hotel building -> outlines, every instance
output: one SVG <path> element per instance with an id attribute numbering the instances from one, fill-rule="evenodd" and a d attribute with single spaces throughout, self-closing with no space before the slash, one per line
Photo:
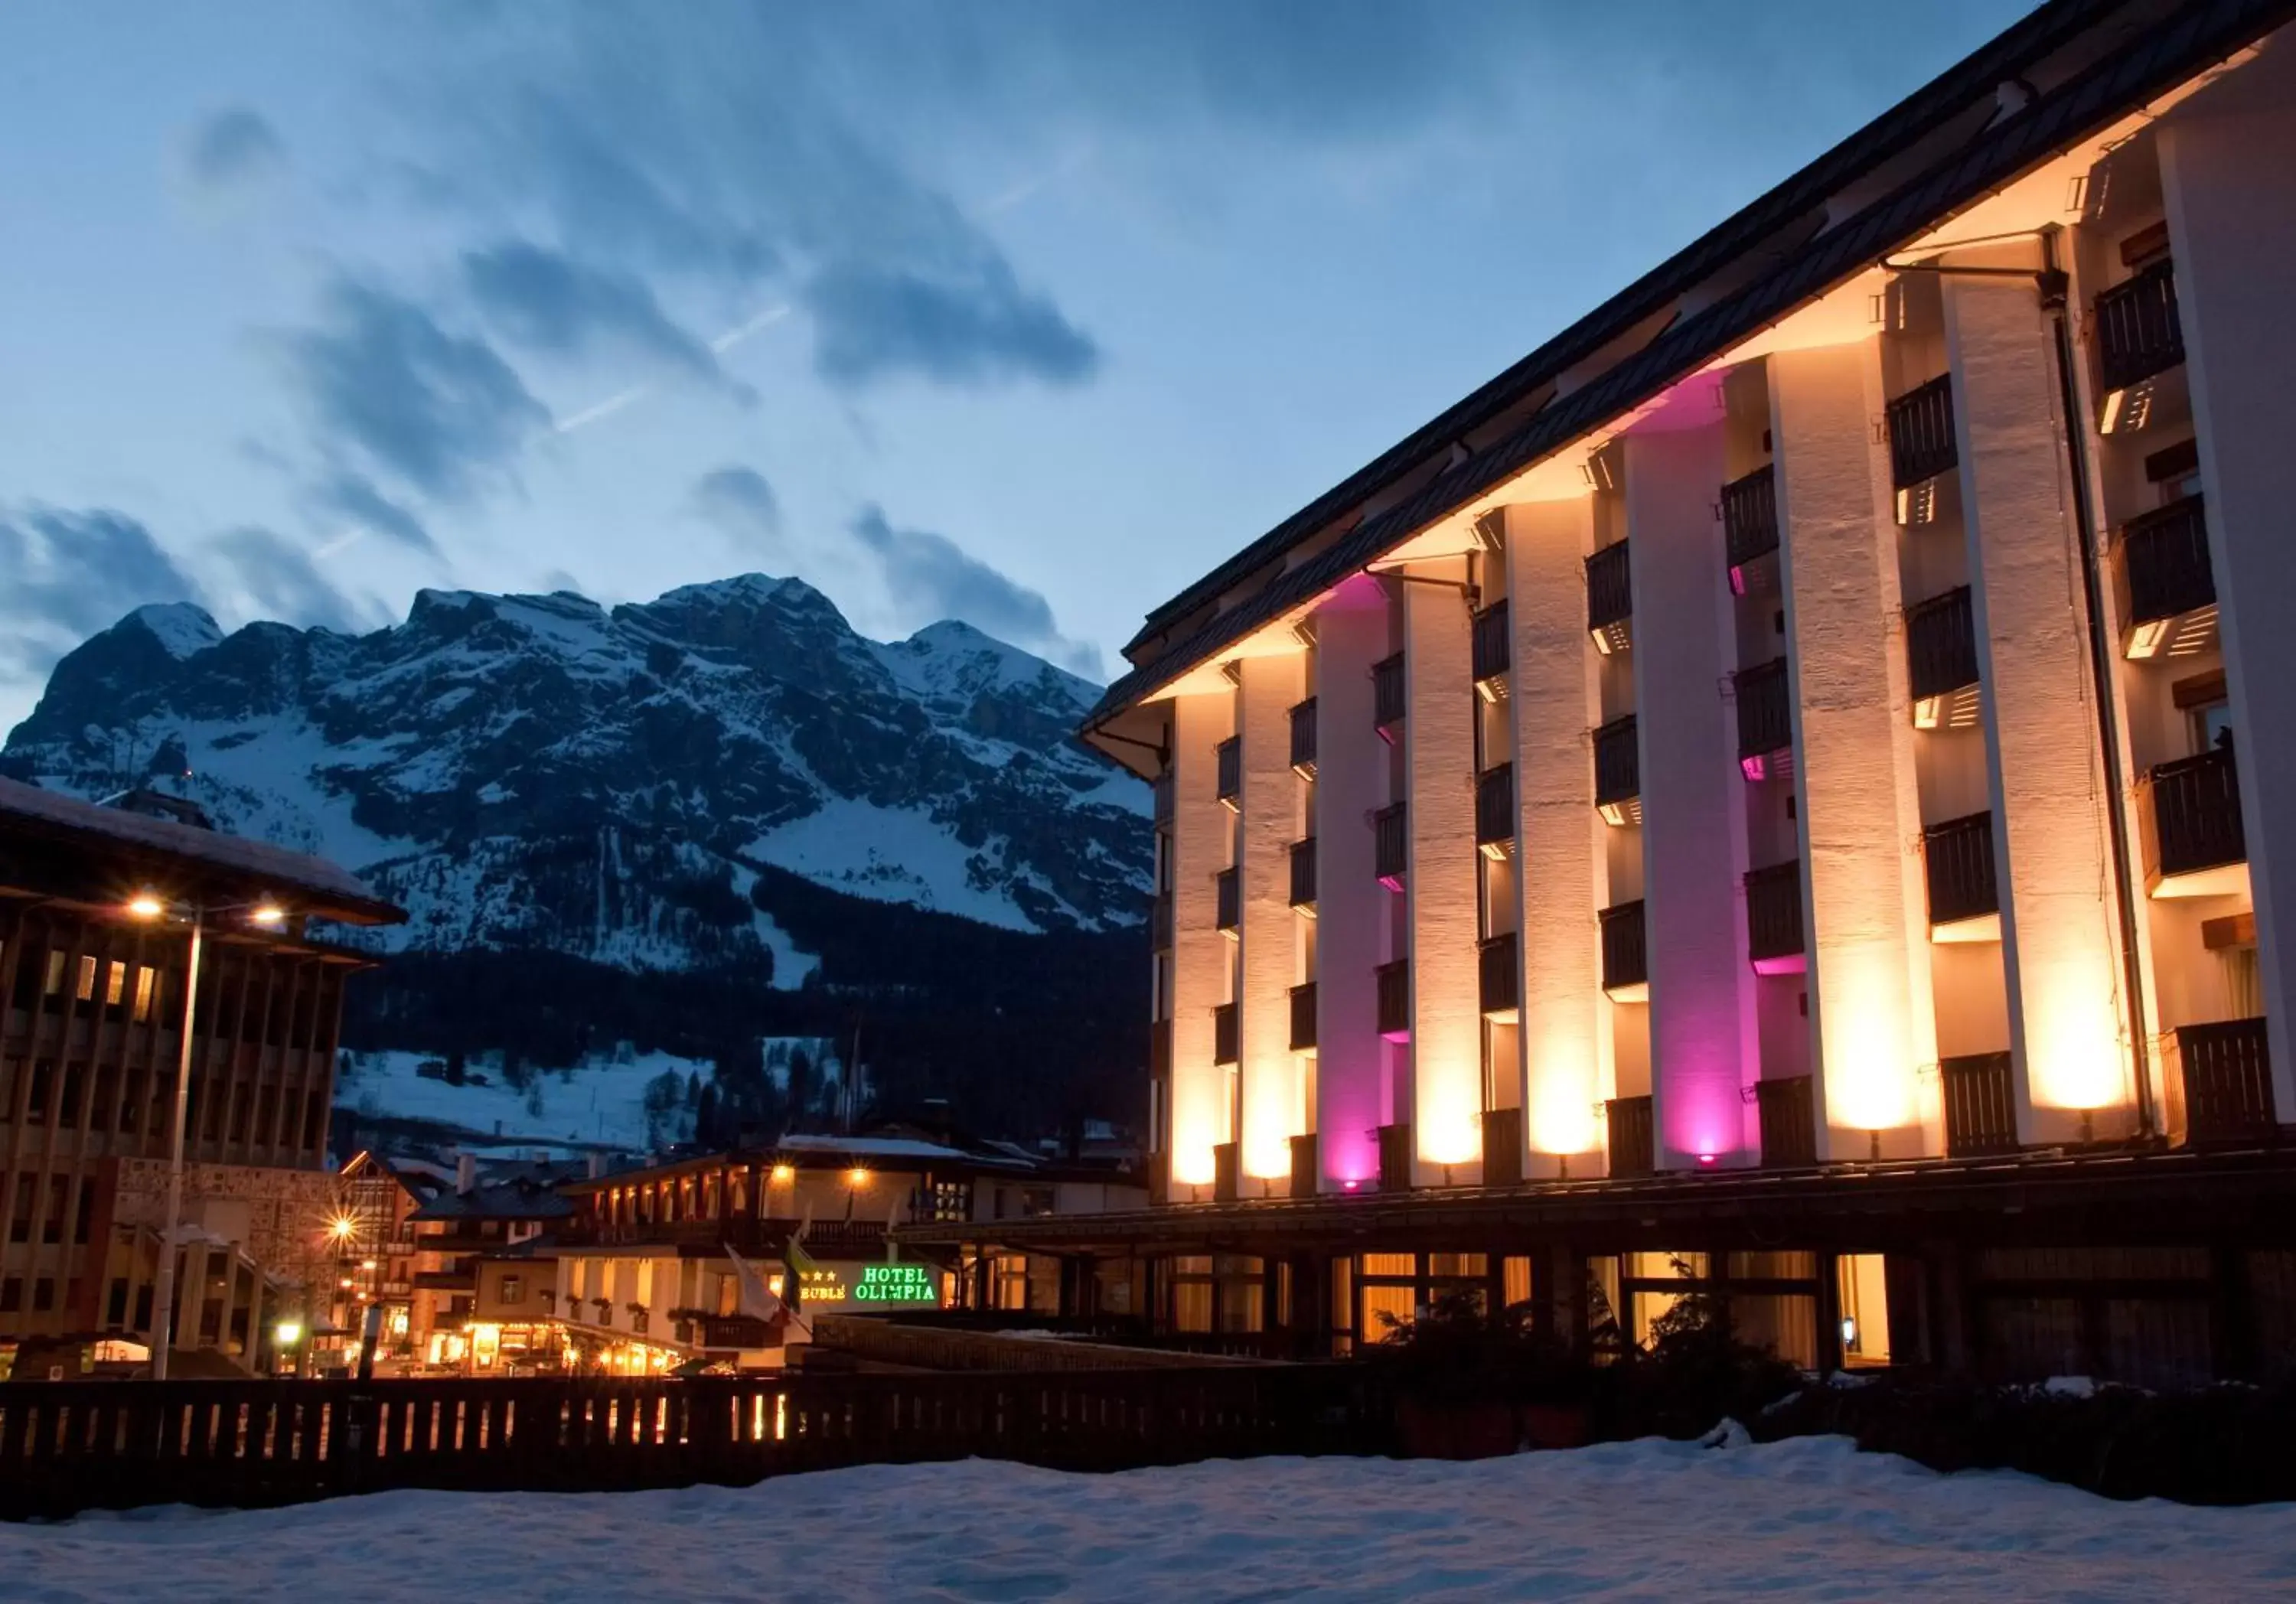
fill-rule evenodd
<path id="1" fill-rule="evenodd" d="M 1693 1277 L 1727 1294 L 1742 1326 L 1807 1363 L 1916 1363 L 1999 1374 L 2090 1372 L 2156 1380 L 2267 1370 L 2296 1354 L 2296 451 L 2295 32 L 2287 4 L 2048 4 L 1154 610 L 1083 737 L 1155 784 L 1152 1085 L 1156 1207 L 1003 1229 L 998 1246 L 1078 1263 L 1137 1261 L 1159 1322 L 1346 1348 L 1452 1285 L 1476 1285 L 1579 1333 L 1610 1310 L 1638 1330 Z"/>

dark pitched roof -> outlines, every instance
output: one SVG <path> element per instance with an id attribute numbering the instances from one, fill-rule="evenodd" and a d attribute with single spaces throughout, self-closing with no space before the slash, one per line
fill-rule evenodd
<path id="1" fill-rule="evenodd" d="M 1149 692 L 1309 599 L 1460 505 L 1664 390 L 1718 355 L 2086 135 L 2252 42 L 2296 13 L 2296 0 L 2206 0 L 2177 7 L 2165 0 L 2058 0 L 2038 10 L 1149 614 L 1143 638 L 1203 605 L 1379 491 L 1392 488 L 1455 441 L 1529 402 L 1528 418 L 1344 535 L 1335 545 L 1183 636 L 1109 686 L 1084 725 L 1087 731 Z M 1761 258 L 1784 239 L 1780 259 L 1706 307 L 1669 319 L 1649 341 L 1557 402 L 1538 392 L 1728 269 Z M 2051 57 L 2080 56 L 2079 67 L 2016 111 L 1952 137 L 1993 103 L 2000 85 L 2043 72 Z M 1849 217 L 1829 219 L 1827 203 L 1857 184 L 1891 180 L 1891 187 Z"/>
<path id="2" fill-rule="evenodd" d="M 553 1182 L 535 1176 L 522 1175 L 505 1181 L 482 1181 L 468 1193 L 445 1189 L 413 1212 L 408 1218 L 420 1222 L 498 1219 L 508 1220 L 535 1220 L 565 1217 L 575 1213 L 575 1205 Z"/>
<path id="3" fill-rule="evenodd" d="M 98 805 L 0 777 L 0 829 L 70 842 L 96 851 L 146 858 L 160 871 L 175 866 L 244 883 L 250 895 L 266 890 L 302 904 L 296 911 L 342 921 L 369 925 L 404 921 L 404 911 L 375 896 L 357 877 L 323 858 L 146 814 Z"/>

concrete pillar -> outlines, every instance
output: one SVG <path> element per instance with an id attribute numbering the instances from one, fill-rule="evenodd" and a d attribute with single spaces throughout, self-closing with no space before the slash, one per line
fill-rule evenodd
<path id="1" fill-rule="evenodd" d="M 1173 773 L 1174 932 L 1170 1161 L 1174 1200 L 1208 1199 L 1215 1172 L 1215 1147 L 1231 1139 L 1227 1070 L 1214 1062 L 1214 1009 L 1227 1000 L 1232 954 L 1228 937 L 1217 929 L 1217 876 L 1229 863 L 1234 817 L 1217 798 L 1217 747 L 1234 732 L 1234 696 L 1219 692 L 1176 698 L 1173 713 Z"/>
<path id="2" fill-rule="evenodd" d="M 1610 1055 L 1609 1007 L 1602 992 L 1598 907 L 1603 901 L 1605 825 L 1595 810 L 1588 731 L 1602 722 L 1597 662 L 1587 633 L 1583 572 L 1594 539 L 1592 497 L 1518 505 L 1505 510 L 1510 583 L 1511 688 L 1518 814 L 1518 923 L 1523 965 L 1519 1032 L 1528 1176 L 1555 1176 L 1567 1158 L 1598 1153 L 1603 1137 L 1594 1109 L 1604 1094 Z M 1573 1167 L 1591 1174 L 1593 1158 Z"/>
<path id="3" fill-rule="evenodd" d="M 1340 585 L 1316 612 L 1317 772 L 1314 826 L 1317 841 L 1317 997 L 1316 1125 L 1321 1191 L 1343 1191 L 1374 1186 L 1378 1174 L 1377 1129 L 1382 1123 L 1385 1046 L 1378 1034 L 1374 971 L 1382 961 L 1382 932 L 1390 920 L 1390 892 L 1376 880 L 1371 815 L 1386 803 L 1389 749 L 1374 728 L 1371 668 L 1389 652 L 1390 604 L 1387 589 L 1378 579 L 1359 575 Z"/>
<path id="4" fill-rule="evenodd" d="M 2288 510 L 2296 504 L 2296 460 L 2286 438 L 2290 375 L 2296 372 L 2296 331 L 2286 313 L 2288 264 L 2296 258 L 2296 182 L 2285 157 L 2296 143 L 2296 68 L 2286 31 L 2263 57 L 2173 110 L 2159 127 L 2161 160 L 2202 469 L 2227 683 L 2236 728 L 2237 760 L 2277 1118 L 2296 1121 L 2296 1059 L 2289 1032 L 2296 1002 L 2296 634 L 2287 618 L 2296 596 L 2296 548 L 2289 541 Z"/>
<path id="5" fill-rule="evenodd" d="M 1886 1158 L 1942 1152 L 1941 1111 L 1936 1095 L 1924 1095 L 1920 1069 L 1937 1059 L 1914 737 L 1902 632 L 1883 626 L 1901 614 L 1899 570 L 1887 451 L 1874 441 L 1871 420 L 1884 409 L 1879 353 L 1872 342 L 1782 353 L 1769 359 L 1768 380 L 1794 726 L 1805 925 L 1812 958 L 1808 988 L 1824 1158 L 1860 1159 L 1871 1155 L 1876 1133 Z"/>
<path id="6" fill-rule="evenodd" d="M 1304 695 L 1304 653 L 1244 659 L 1239 706 L 1242 809 L 1238 856 L 1242 951 L 1239 986 L 1242 1174 L 1288 1191 L 1292 1137 L 1306 1130 L 1300 1064 L 1290 1047 L 1290 991 L 1297 972 L 1297 915 L 1290 905 L 1290 852 L 1299 834 L 1300 781 L 1290 764 L 1290 709 Z"/>
<path id="7" fill-rule="evenodd" d="M 1461 590 L 1450 585 L 1408 582 L 1402 586 L 1406 645 L 1405 745 L 1409 778 L 1407 887 L 1411 935 L 1414 1181 L 1418 1186 L 1470 1183 L 1480 1176 L 1481 1028 L 1477 964 L 1480 889 L 1474 839 L 1475 706 L 1471 659 L 1471 613 Z M 1463 562 L 1440 566 L 1439 577 L 1464 579 Z"/>
<path id="8" fill-rule="evenodd" d="M 2131 1061 L 2121 1036 L 2110 849 L 2065 453 L 2057 402 L 2060 387 L 2049 329 L 2030 280 L 1946 276 L 1942 287 L 1983 703 L 2021 1142 L 2034 1143 L 2125 1136 L 2133 1127 Z"/>
<path id="9" fill-rule="evenodd" d="M 1633 631 L 1642 804 L 1652 1080 L 1658 1167 L 1694 1169 L 1753 1161 L 1752 1114 L 1741 1092 L 1759 1073 L 1759 1037 L 1741 887 L 1748 859 L 1743 778 L 1738 764 L 1734 709 L 1720 690 L 1736 662 L 1734 619 L 1717 504 L 1726 462 L 1718 412 L 1713 426 L 1632 434 L 1626 440 L 1626 496 L 1634 607 Z"/>

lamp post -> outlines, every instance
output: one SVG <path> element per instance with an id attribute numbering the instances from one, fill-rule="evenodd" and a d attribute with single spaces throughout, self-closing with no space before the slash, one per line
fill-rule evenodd
<path id="1" fill-rule="evenodd" d="M 173 912 L 188 919 L 190 929 L 183 1012 L 179 1030 L 179 1060 L 175 1092 L 164 1226 L 160 1244 L 152 1311 L 152 1379 L 167 1379 L 176 1284 L 176 1237 L 179 1229 L 189 1090 L 193 1058 L 193 1031 L 206 921 L 209 914 L 246 911 L 251 923 L 274 930 L 285 923 L 286 912 L 268 899 L 213 907 L 196 904 L 177 911 L 153 893 L 137 895 L 127 905 L 128 913 L 143 921 L 158 921 Z"/>

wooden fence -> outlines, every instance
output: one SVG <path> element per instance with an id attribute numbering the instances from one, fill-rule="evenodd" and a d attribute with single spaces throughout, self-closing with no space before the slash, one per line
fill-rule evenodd
<path id="1" fill-rule="evenodd" d="M 771 1475 L 836 1467 L 986 1457 L 1080 1470 L 1112 1470 L 1225 1456 L 1385 1451 L 1392 1412 L 1373 1380 L 1354 1366 L 1234 1366 L 1066 1373 L 715 1378 L 16 1383 L 0 1384 L 0 1518 L 19 1518 L 174 1502 L 244 1508 L 393 1488 L 595 1491 L 753 1482 Z"/>

